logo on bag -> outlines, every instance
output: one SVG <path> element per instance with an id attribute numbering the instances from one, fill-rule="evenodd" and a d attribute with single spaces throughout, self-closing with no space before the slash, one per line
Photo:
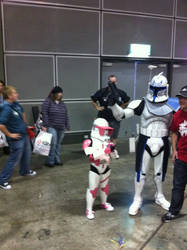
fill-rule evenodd
<path id="1" fill-rule="evenodd" d="M 35 142 L 39 145 L 42 144 L 46 146 L 50 145 L 51 144 L 47 141 L 43 141 L 40 139 Z"/>
<path id="2" fill-rule="evenodd" d="M 38 145 L 41 144 L 42 141 L 41 140 L 37 140 L 36 142 Z"/>
<path id="3" fill-rule="evenodd" d="M 44 146 L 49 145 L 50 145 L 49 142 L 45 141 L 43 141 L 43 145 L 46 145 Z"/>

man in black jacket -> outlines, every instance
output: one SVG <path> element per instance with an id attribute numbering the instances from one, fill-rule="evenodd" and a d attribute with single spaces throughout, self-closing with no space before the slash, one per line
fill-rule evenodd
<path id="1" fill-rule="evenodd" d="M 111 139 L 114 144 L 116 145 L 117 143 L 117 139 L 120 127 L 120 121 L 117 121 L 114 117 L 111 110 L 108 106 L 110 106 L 113 99 L 117 99 L 118 105 L 119 105 L 123 108 L 125 108 L 129 102 L 130 98 L 123 90 L 117 88 L 117 77 L 114 75 L 110 75 L 108 78 L 108 86 L 99 90 L 93 95 L 91 97 L 93 106 L 95 107 L 98 112 L 98 113 L 97 117 L 106 119 L 108 122 L 110 127 L 114 128 L 113 134 Z M 117 93 L 117 96 L 113 96 L 114 91 L 112 91 L 112 87 L 116 88 L 115 89 L 115 93 Z M 116 159 L 120 158 L 116 149 L 115 152 Z"/>

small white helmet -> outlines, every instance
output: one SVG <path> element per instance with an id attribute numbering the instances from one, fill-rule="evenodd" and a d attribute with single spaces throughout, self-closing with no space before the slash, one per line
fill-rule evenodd
<path id="1" fill-rule="evenodd" d="M 105 119 L 101 118 L 98 118 L 94 121 L 93 126 L 91 132 L 91 138 L 95 138 L 100 140 L 103 141 L 108 141 L 113 132 L 113 128 L 109 127 L 109 125 L 107 121 Z"/>
<path id="2" fill-rule="evenodd" d="M 152 78 L 151 82 L 148 83 L 148 89 L 146 98 L 151 102 L 155 103 L 159 103 L 162 102 L 167 101 L 169 97 L 168 96 L 168 86 L 167 79 L 164 75 L 163 77 L 163 72 L 159 73 L 161 74 L 156 75 Z"/>

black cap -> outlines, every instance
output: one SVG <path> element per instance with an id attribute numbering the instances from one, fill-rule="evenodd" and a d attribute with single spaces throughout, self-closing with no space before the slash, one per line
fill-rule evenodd
<path id="1" fill-rule="evenodd" d="M 57 86 L 55 86 L 52 90 L 51 92 L 52 94 L 63 93 L 63 91 L 61 87 Z"/>
<path id="2" fill-rule="evenodd" d="M 187 98 L 187 86 L 183 86 L 185 87 L 182 87 L 178 94 L 177 93 L 176 97 L 180 97 L 181 96 Z"/>

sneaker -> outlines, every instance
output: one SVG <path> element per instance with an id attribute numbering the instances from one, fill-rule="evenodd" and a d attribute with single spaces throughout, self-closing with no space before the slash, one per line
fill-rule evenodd
<path id="1" fill-rule="evenodd" d="M 115 159 L 119 159 L 119 155 L 117 150 L 115 149 L 113 152 L 114 157 Z"/>
<path id="2" fill-rule="evenodd" d="M 11 189 L 11 184 L 10 186 L 8 182 L 4 182 L 6 183 L 0 184 L 0 187 L 4 189 L 4 190 L 8 190 Z"/>
<path id="3" fill-rule="evenodd" d="M 170 203 L 166 200 L 164 196 L 160 196 L 159 199 L 157 196 L 155 199 L 155 203 L 159 205 L 164 209 L 168 211 L 170 206 Z"/>
<path id="4" fill-rule="evenodd" d="M 95 212 L 91 210 L 88 210 L 87 208 L 86 213 L 86 217 L 91 220 L 95 218 Z"/>
<path id="5" fill-rule="evenodd" d="M 36 171 L 31 170 L 30 169 L 28 173 L 23 175 L 24 176 L 35 176 L 37 174 Z"/>
<path id="6" fill-rule="evenodd" d="M 162 216 L 162 222 L 168 222 L 172 220 L 177 218 L 178 216 L 179 215 L 175 215 L 170 212 L 167 212 L 166 214 Z"/>
<path id="7" fill-rule="evenodd" d="M 106 204 L 101 204 L 101 207 L 105 209 L 107 211 L 113 211 L 114 209 L 114 207 L 109 203 L 104 203 Z"/>
<path id="8" fill-rule="evenodd" d="M 128 210 L 129 215 L 133 215 L 133 216 L 137 214 L 139 211 L 142 205 L 142 199 L 138 199 L 140 200 L 134 200 L 130 207 L 129 208 L 129 212 Z"/>
<path id="9" fill-rule="evenodd" d="M 55 165 L 58 166 L 63 166 L 63 162 L 55 162 Z"/>

